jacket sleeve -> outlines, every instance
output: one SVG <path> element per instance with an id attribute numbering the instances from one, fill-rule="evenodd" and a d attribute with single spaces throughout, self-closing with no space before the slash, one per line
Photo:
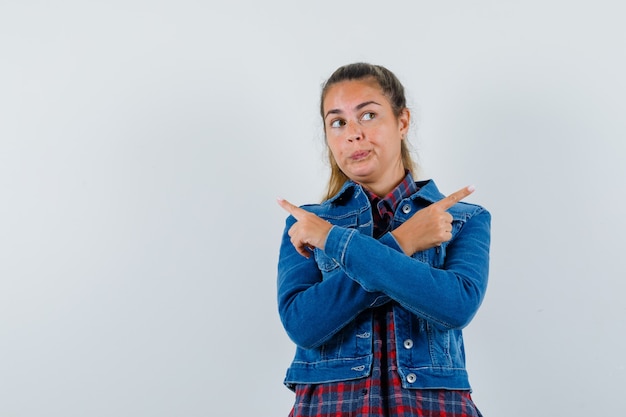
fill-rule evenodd
<path id="1" fill-rule="evenodd" d="M 287 220 L 287 224 L 282 238 L 278 266 L 278 305 L 280 318 L 289 337 L 299 346 L 305 348 L 314 348 L 322 344 L 366 309 L 388 302 L 390 298 L 379 292 L 365 290 L 361 284 L 342 273 L 332 274 L 322 280 L 322 274 L 312 254 L 308 259 L 296 252 L 287 233 L 290 227 L 296 222 L 291 215 Z"/>
<path id="2" fill-rule="evenodd" d="M 445 260 L 441 268 L 435 268 L 428 263 L 404 254 L 391 234 L 385 234 L 379 242 L 352 229 L 333 227 L 330 232 L 325 245 L 325 253 L 339 263 L 347 276 L 361 285 L 364 289 L 373 293 L 381 292 L 387 295 L 415 314 L 444 329 L 463 328 L 469 323 L 477 311 L 484 297 L 487 285 L 489 262 L 490 230 L 490 214 L 484 208 L 465 221 L 457 234 L 446 246 Z M 376 268 L 376 273 L 372 273 L 372 265 L 381 266 Z"/>

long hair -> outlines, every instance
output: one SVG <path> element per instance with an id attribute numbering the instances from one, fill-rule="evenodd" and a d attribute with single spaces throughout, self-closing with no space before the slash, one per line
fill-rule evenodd
<path id="1" fill-rule="evenodd" d="M 406 99 L 403 86 L 395 75 L 389 70 L 382 66 L 365 63 L 353 63 L 338 68 L 328 79 L 323 85 L 322 90 L 320 104 L 320 116 L 324 119 L 324 110 L 323 106 L 324 100 L 328 91 L 331 86 L 342 81 L 355 80 L 360 80 L 366 78 L 373 78 L 379 85 L 384 95 L 388 98 L 393 112 L 396 118 L 400 117 L 401 113 L 407 108 L 406 103 Z M 335 195 L 349 178 L 341 170 L 337 164 L 328 145 L 327 152 L 331 171 L 324 200 Z M 401 141 L 401 157 L 404 169 L 408 170 L 413 174 L 417 167 L 413 160 L 406 140 Z"/>

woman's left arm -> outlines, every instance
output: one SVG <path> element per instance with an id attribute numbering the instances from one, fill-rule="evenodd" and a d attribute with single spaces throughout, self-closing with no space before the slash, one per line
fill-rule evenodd
<path id="1" fill-rule="evenodd" d="M 490 224 L 491 216 L 485 209 L 481 209 L 464 223 L 451 241 L 446 246 L 445 260 L 441 268 L 432 267 L 429 263 L 406 255 L 391 233 L 387 233 L 377 241 L 352 229 L 333 227 L 326 238 L 324 252 L 338 262 L 346 274 L 368 291 L 384 293 L 417 315 L 444 328 L 463 328 L 469 323 L 477 311 L 484 297 L 487 285 L 489 264 Z M 442 250 L 433 247 L 432 251 Z"/>

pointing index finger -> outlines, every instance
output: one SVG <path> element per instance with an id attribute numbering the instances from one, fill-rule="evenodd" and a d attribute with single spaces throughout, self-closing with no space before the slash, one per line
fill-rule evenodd
<path id="1" fill-rule="evenodd" d="M 280 206 L 286 211 L 292 215 L 296 220 L 300 220 L 301 214 L 306 211 L 294 205 L 286 200 L 281 198 L 277 198 L 277 201 Z"/>
<path id="2" fill-rule="evenodd" d="M 450 208 L 455 204 L 468 196 L 474 192 L 475 188 L 472 184 L 459 190 L 453 193 L 434 204 L 446 210 Z"/>

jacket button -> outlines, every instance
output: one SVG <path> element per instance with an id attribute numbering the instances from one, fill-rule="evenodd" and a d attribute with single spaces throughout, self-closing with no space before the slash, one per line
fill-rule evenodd
<path id="1" fill-rule="evenodd" d="M 413 341 L 410 339 L 406 339 L 403 344 L 404 348 L 407 349 L 411 349 L 413 346 Z"/>
<path id="2" fill-rule="evenodd" d="M 411 210 L 411 206 L 409 204 L 405 204 L 402 208 L 402 212 L 405 214 L 408 214 Z"/>
<path id="3" fill-rule="evenodd" d="M 413 373 L 409 373 L 406 378 L 407 382 L 412 384 L 413 383 L 416 381 L 416 375 Z"/>

